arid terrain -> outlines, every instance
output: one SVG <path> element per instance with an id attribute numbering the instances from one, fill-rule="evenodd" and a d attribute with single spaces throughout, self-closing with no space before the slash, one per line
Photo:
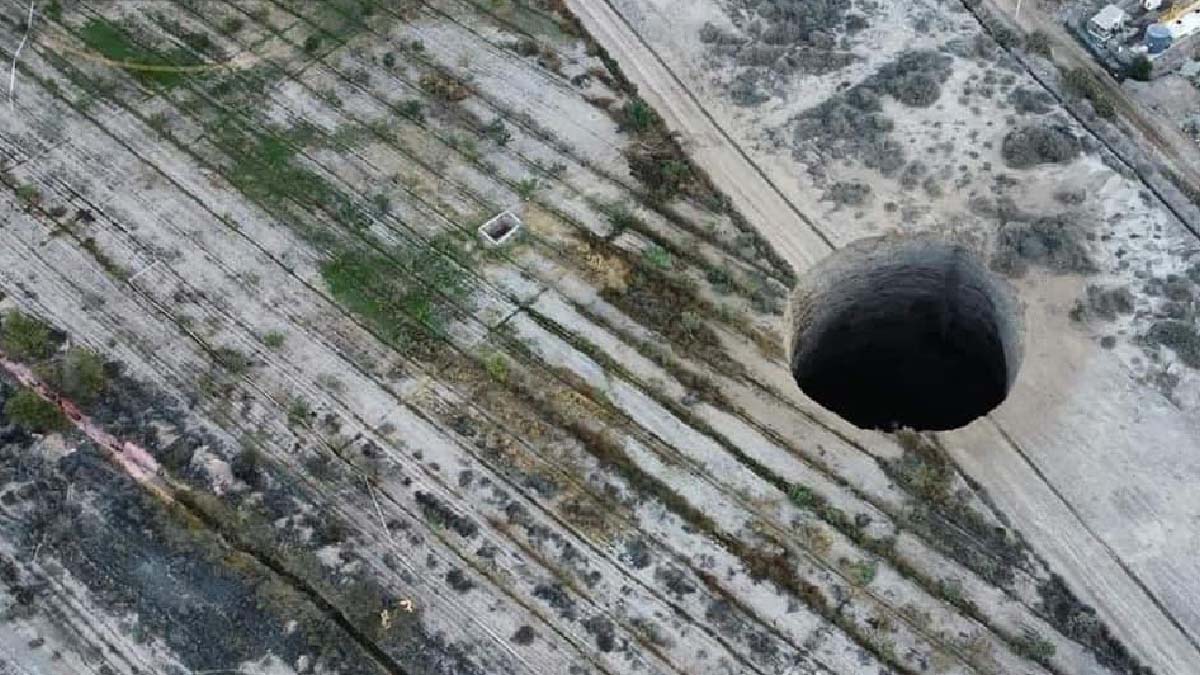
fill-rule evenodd
<path id="1" fill-rule="evenodd" d="M 1200 661 L 1200 461 L 1197 207 L 1160 169 L 1174 161 L 1162 148 L 1135 158 L 1137 124 L 1098 119 L 1098 84 L 1087 101 L 1052 77 L 1054 60 L 1002 35 L 1003 8 L 946 1 L 521 0 L 5 0 L 0 6 L 0 54 L 13 75 L 0 126 L 0 673 L 765 674 L 1189 675 Z M 930 307 L 952 307 L 965 375 L 933 387 L 923 377 L 943 364 L 916 342 L 879 347 Z M 521 227 L 497 245 L 481 234 L 502 213 Z M 904 410 L 873 405 L 882 390 L 903 392 Z M 908 377 L 872 380 L 905 367 Z"/>

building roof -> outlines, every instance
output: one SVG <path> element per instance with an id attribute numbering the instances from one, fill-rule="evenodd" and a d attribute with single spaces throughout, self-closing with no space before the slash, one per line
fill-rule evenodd
<path id="1" fill-rule="evenodd" d="M 1127 19 L 1127 15 L 1125 11 L 1115 5 L 1110 4 L 1101 9 L 1091 20 L 1096 26 L 1106 30 L 1114 30 L 1123 26 Z"/>

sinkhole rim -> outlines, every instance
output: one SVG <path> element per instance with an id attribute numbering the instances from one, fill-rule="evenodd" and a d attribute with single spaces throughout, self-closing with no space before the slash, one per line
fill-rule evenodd
<path id="1" fill-rule="evenodd" d="M 1019 373 L 1023 355 L 1023 308 L 1012 285 L 991 272 L 969 247 L 929 234 L 868 237 L 836 250 L 800 277 L 787 311 L 787 354 L 794 380 L 807 397 L 857 428 L 890 431 L 903 427 L 923 431 L 944 431 L 965 427 L 1005 402 Z"/>

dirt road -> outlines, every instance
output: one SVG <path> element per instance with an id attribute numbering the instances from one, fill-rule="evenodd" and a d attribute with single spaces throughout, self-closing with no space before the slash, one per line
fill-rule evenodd
<path id="1" fill-rule="evenodd" d="M 1084 601 L 1094 606 L 1119 638 L 1158 673 L 1189 674 L 1200 661 L 1200 648 L 1161 599 L 1162 587 L 1147 588 L 1148 569 L 1160 565 L 1178 572 L 1179 553 L 1168 543 L 1153 552 L 1168 562 L 1142 560 L 1136 573 L 1126 558 L 1138 548 L 1128 542 L 1146 522 L 1181 521 L 1179 513 L 1148 513 L 1136 522 L 1133 516 L 1099 527 L 1110 513 L 1102 505 L 1108 485 L 1090 497 L 1078 490 L 1081 481 L 1100 481 L 1086 455 L 1135 462 L 1139 448 L 1137 432 L 1148 425 L 1166 424 L 1186 447 L 1187 423 L 1171 424 L 1176 414 L 1162 409 L 1133 417 L 1119 404 L 1138 393 L 1122 389 L 1126 375 L 1118 368 L 1093 362 L 1092 346 L 1074 338 L 1069 345 L 1027 355 L 1024 375 L 1008 403 L 988 418 L 944 437 L 960 466 L 983 484 L 1001 508 Z M 644 98 L 660 112 L 671 129 L 681 134 L 697 162 L 732 199 L 733 203 L 799 272 L 830 252 L 831 242 L 795 203 L 785 198 L 758 165 L 740 148 L 657 53 L 608 2 L 569 0 L 568 5 L 588 30 L 618 62 Z M 1059 345 L 1064 339 L 1062 317 L 1051 314 L 1059 299 L 1050 290 L 1031 311 L 1041 345 Z M 1113 417 L 1100 427 L 1121 427 L 1128 439 L 1095 431 L 1095 406 L 1112 409 Z M 1131 484 L 1153 482 L 1147 472 L 1130 471 Z M 1173 606 L 1187 605 L 1186 591 L 1181 591 Z M 1085 383 L 1075 374 L 1089 368 Z"/>

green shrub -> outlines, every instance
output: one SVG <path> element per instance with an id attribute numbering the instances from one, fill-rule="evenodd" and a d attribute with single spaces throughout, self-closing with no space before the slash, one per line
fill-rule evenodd
<path id="1" fill-rule="evenodd" d="M 1049 35 L 1040 30 L 1034 30 L 1026 36 L 1025 47 L 1032 53 L 1037 54 L 1045 58 L 1050 59 L 1053 55 Z"/>
<path id="2" fill-rule="evenodd" d="M 57 348 L 49 326 L 36 319 L 21 312 L 13 310 L 4 315 L 2 326 L 0 326 L 0 345 L 11 358 L 26 361 L 48 358 Z"/>
<path id="3" fill-rule="evenodd" d="M 421 101 L 417 99 L 409 99 L 400 104 L 399 109 L 399 113 L 404 117 L 418 123 L 423 123 L 424 117 Z"/>
<path id="4" fill-rule="evenodd" d="M 282 347 L 285 341 L 285 336 L 282 332 L 273 330 L 266 333 L 262 339 L 264 344 L 272 349 L 276 349 Z"/>
<path id="5" fill-rule="evenodd" d="M 793 504 L 800 508 L 811 508 L 817 501 L 816 495 L 808 488 L 802 485 L 793 485 L 789 491 L 788 495 Z"/>
<path id="6" fill-rule="evenodd" d="M 1131 64 L 1128 69 L 1129 76 L 1140 81 L 1150 81 L 1153 71 L 1153 64 L 1147 56 L 1143 54 L 1137 56 Z"/>
<path id="7" fill-rule="evenodd" d="M 225 35 L 230 35 L 238 33 L 244 25 L 244 21 L 241 17 L 235 16 L 230 16 L 223 20 L 220 26 L 220 32 Z"/>
<path id="8" fill-rule="evenodd" d="M 1026 629 L 1014 646 L 1016 653 L 1039 663 L 1046 663 L 1053 657 L 1056 651 L 1055 645 L 1033 630 Z"/>
<path id="9" fill-rule="evenodd" d="M 539 185 L 536 178 L 527 178 L 518 182 L 516 189 L 518 196 L 524 201 L 528 201 L 537 189 Z"/>
<path id="10" fill-rule="evenodd" d="M 864 587 L 870 584 L 874 580 L 879 566 L 876 560 L 865 561 L 849 562 L 844 565 L 846 575 L 851 584 L 858 587 Z"/>
<path id="11" fill-rule="evenodd" d="M 42 398 L 31 389 L 24 388 L 7 399 L 3 411 L 10 421 L 30 431 L 41 433 L 66 428 L 66 419 L 57 406 Z"/>
<path id="12" fill-rule="evenodd" d="M 482 130 L 483 134 L 493 140 L 499 145 L 504 146 L 511 140 L 512 136 L 511 132 L 506 128 L 502 118 L 496 117 L 487 125 Z"/>
<path id="13" fill-rule="evenodd" d="M 642 132 L 647 130 L 654 125 L 657 117 L 655 112 L 645 101 L 640 98 L 633 98 L 625 103 L 623 107 L 624 119 L 624 126 L 636 132 Z"/>
<path id="14" fill-rule="evenodd" d="M 673 260 L 670 252 L 664 248 L 658 245 L 653 245 L 643 250 L 643 259 L 651 265 L 659 269 L 666 270 L 671 269 Z"/>
<path id="15" fill-rule="evenodd" d="M 1063 84 L 1067 92 L 1078 98 L 1083 98 L 1090 101 L 1096 114 L 1102 118 L 1111 119 L 1115 114 L 1115 106 L 1104 90 L 1102 83 L 1084 67 L 1078 67 L 1066 72 L 1063 76 Z"/>
<path id="16" fill-rule="evenodd" d="M 107 385 L 107 377 L 103 359 L 95 353 L 83 348 L 75 347 L 69 350 L 58 365 L 55 385 L 64 396 L 82 405 L 86 405 L 95 401 L 104 391 Z"/>
<path id="17" fill-rule="evenodd" d="M 309 404 L 305 399 L 297 397 L 293 399 L 288 408 L 287 415 L 289 427 L 306 426 L 312 414 L 312 410 Z"/>
<path id="18" fill-rule="evenodd" d="M 509 367 L 507 360 L 501 352 L 495 352 L 486 359 L 484 365 L 488 374 L 494 381 L 503 383 L 508 381 Z"/>
<path id="19" fill-rule="evenodd" d="M 40 204 L 42 197 L 40 190 L 36 185 L 30 184 L 23 184 L 16 188 L 16 195 L 19 200 L 26 204 L 33 205 Z"/>

